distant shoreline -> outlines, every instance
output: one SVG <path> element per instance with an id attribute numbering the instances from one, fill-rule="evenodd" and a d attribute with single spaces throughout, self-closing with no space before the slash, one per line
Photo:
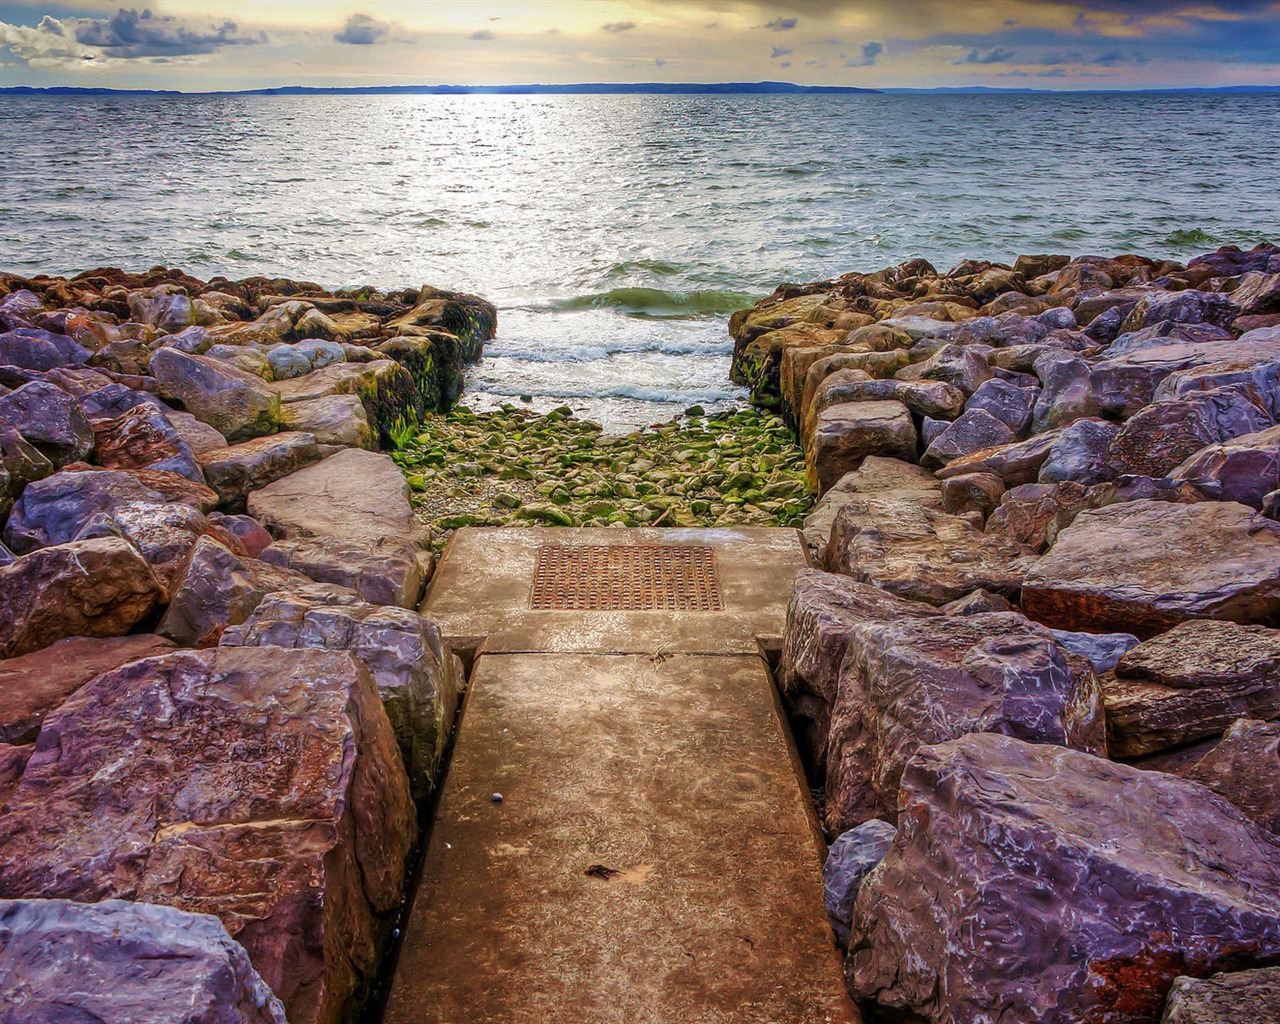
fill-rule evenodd
<path id="1" fill-rule="evenodd" d="M 0 96 L 82 96 L 119 95 L 168 97 L 221 96 L 435 95 L 922 95 L 1055 95 L 1142 94 L 1280 94 L 1280 86 L 1260 85 L 1167 88 L 1058 90 L 1025 88 L 959 87 L 873 89 L 848 86 L 814 86 L 780 82 L 678 83 L 600 83 L 496 85 L 290 86 L 237 90 L 192 91 L 61 86 L 43 87 L 21 86 L 0 87 Z"/>

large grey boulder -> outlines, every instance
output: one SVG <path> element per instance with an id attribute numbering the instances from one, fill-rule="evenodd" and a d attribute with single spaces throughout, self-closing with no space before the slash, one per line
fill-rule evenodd
<path id="1" fill-rule="evenodd" d="M 984 1024 L 996 1020 L 1054 1024 L 1155 1022 L 1176 975 L 1274 963 L 1280 956 L 1280 842 L 1203 786 L 1159 772 L 1143 771 L 1053 744 L 1033 744 L 1007 736 L 981 732 L 920 750 L 903 774 L 898 835 L 880 865 L 862 882 L 855 902 L 846 972 L 853 995 L 892 1011 L 909 1011 L 934 1024 Z"/>
<path id="2" fill-rule="evenodd" d="M 0 900 L 0 991 L 7 993 L 0 1003 L 0 1024 L 285 1024 L 284 1007 L 256 973 L 243 947 L 232 939 L 217 917 L 157 905 L 116 900 L 88 904 L 66 900 Z"/>

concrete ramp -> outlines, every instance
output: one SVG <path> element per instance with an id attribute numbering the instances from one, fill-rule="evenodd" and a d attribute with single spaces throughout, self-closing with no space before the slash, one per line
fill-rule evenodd
<path id="1" fill-rule="evenodd" d="M 816 1024 L 854 1021 L 821 903 L 821 841 L 762 651 L 780 637 L 793 576 L 804 564 L 804 548 L 793 531 L 546 530 L 467 530 L 454 537 L 424 609 L 455 643 L 478 646 L 467 702 L 384 1018 L 391 1024 L 595 1024 Z"/>

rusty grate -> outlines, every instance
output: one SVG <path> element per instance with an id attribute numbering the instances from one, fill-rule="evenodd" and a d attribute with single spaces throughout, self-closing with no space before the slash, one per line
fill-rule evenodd
<path id="1" fill-rule="evenodd" d="M 594 546 L 545 545 L 539 548 L 530 605 L 533 610 L 631 611 L 652 610 L 720 611 L 724 609 L 714 551 L 708 546 L 651 544 Z"/>

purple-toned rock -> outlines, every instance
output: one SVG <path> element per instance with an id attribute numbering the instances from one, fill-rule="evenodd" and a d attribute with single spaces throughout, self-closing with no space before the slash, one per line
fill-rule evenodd
<path id="1" fill-rule="evenodd" d="M 1235 336 L 1230 330 L 1208 323 L 1189 324 L 1172 321 L 1162 321 L 1140 330 L 1120 335 L 1106 348 L 1106 356 L 1110 358 L 1147 348 L 1158 347 L 1164 345 L 1209 342 L 1227 340 L 1232 340 Z"/>
<path id="2" fill-rule="evenodd" d="M 824 818 L 833 835 L 875 817 L 895 822 L 899 813 L 899 782 L 904 768 L 920 747 L 974 732 L 997 732 L 1034 742 L 1061 744 L 1105 755 L 1106 745 L 1101 686 L 1089 663 L 1063 646 L 1050 631 L 1016 613 L 992 613 L 967 616 L 936 616 L 925 619 L 865 622 L 852 627 L 831 718 Z"/>
<path id="3" fill-rule="evenodd" d="M 897 372 L 896 377 L 901 380 L 912 381 L 939 381 L 957 388 L 967 396 L 972 395 L 982 383 L 993 376 L 988 357 L 991 350 L 988 346 L 977 344 L 946 344 L 923 362 L 913 364 Z"/>
<path id="4" fill-rule="evenodd" d="M 275 432 L 279 424 L 281 399 L 277 392 L 260 378 L 213 359 L 185 353 L 173 348 L 159 348 L 151 357 L 149 369 L 160 385 L 162 396 L 181 404 L 182 408 L 216 429 L 232 443 Z"/>
<path id="5" fill-rule="evenodd" d="M 0 658 L 10 658 L 34 651 L 70 636 L 108 637 L 126 634 L 163 600 L 163 588 L 144 559 L 130 543 L 113 537 L 55 545 L 27 554 L 0 568 Z"/>
<path id="6" fill-rule="evenodd" d="M 278 593 L 267 596 L 244 623 L 226 628 L 219 646 L 306 648 L 351 651 L 373 674 L 402 753 L 414 795 L 424 798 L 430 790 L 453 724 L 464 682 L 462 664 L 443 644 L 436 626 L 412 610 L 368 604 L 349 592 L 315 593 L 322 588 L 312 586 L 304 593 Z"/>
<path id="7" fill-rule="evenodd" d="M 1056 537 L 1059 530 L 1069 524 L 1088 499 L 1089 492 L 1083 485 L 1068 482 L 1057 484 L 1023 484 L 1004 492 L 1000 504 L 987 519 L 985 531 L 988 535 L 1004 537 L 1038 554 L 1046 550 Z"/>
<path id="8" fill-rule="evenodd" d="M 164 410 L 150 403 L 139 403 L 115 418 L 95 420 L 93 433 L 97 443 L 97 462 L 107 468 L 132 469 L 148 469 L 172 472 L 203 484 L 204 478 L 192 447 L 174 425 Z"/>
<path id="9" fill-rule="evenodd" d="M 898 598 L 884 590 L 837 574 L 807 569 L 798 573 L 788 611 L 781 658 L 779 682 L 797 738 L 807 764 L 820 773 L 824 770 L 831 709 L 836 697 L 840 671 L 853 627 L 861 621 L 920 617 L 939 613 L 931 606 Z"/>
<path id="10" fill-rule="evenodd" d="M 1228 728 L 1221 741 L 1186 773 L 1186 777 L 1205 785 L 1240 809 L 1245 815 L 1272 833 L 1280 835 L 1280 722 L 1241 719 Z"/>
<path id="11" fill-rule="evenodd" d="M 87 458 L 94 448 L 94 432 L 84 411 L 72 395 L 50 383 L 35 381 L 0 396 L 0 424 L 11 427 L 57 467 Z"/>
<path id="12" fill-rule="evenodd" d="M 994 415 L 982 408 L 970 408 L 939 432 L 930 442 L 921 459 L 925 466 L 940 467 L 975 453 L 1011 443 L 1016 440 L 1016 432 Z"/>
<path id="13" fill-rule="evenodd" d="M 18 431 L 11 427 L 0 425 L 0 517 L 6 517 L 28 483 L 42 478 L 54 472 L 53 464 L 34 447 L 24 440 Z"/>
<path id="14" fill-rule="evenodd" d="M 1202 786 L 1163 773 L 1144 771 L 1056 745 L 1034 744 L 988 732 L 921 749 L 903 774 L 898 835 L 880 865 L 861 884 L 853 912 L 846 975 L 853 995 L 891 1011 L 909 1011 L 934 1024 L 981 1024 L 999 1019 L 1040 1024 L 1155 1024 L 1174 977 L 1275 962 L 1280 955 L 1280 842 Z"/>
<path id="15" fill-rule="evenodd" d="M 940 606 L 938 610 L 944 614 L 964 616 L 992 612 L 1009 612 L 1017 609 L 1003 596 L 979 589 L 969 594 Z"/>
<path id="16" fill-rule="evenodd" d="M 1215 974 L 1205 979 L 1186 977 L 1175 978 L 1160 1024 L 1265 1024 L 1280 1020 L 1280 966 L 1253 970 Z"/>
<path id="17" fill-rule="evenodd" d="M 1157 402 L 1139 411 L 1123 425 L 1108 451 L 1108 464 L 1116 475 L 1164 476 L 1180 463 L 1208 445 L 1264 430 L 1273 424 L 1273 419 L 1251 388 L 1238 385 L 1206 391 L 1197 391 L 1175 400 Z"/>
<path id="18" fill-rule="evenodd" d="M 1163 321 L 1172 321 L 1182 323 L 1207 323 L 1226 328 L 1241 312 L 1241 308 L 1230 296 L 1217 292 L 1208 292 L 1187 289 L 1180 291 L 1151 290 L 1139 301 L 1122 325 L 1122 332 L 1137 331 Z"/>
<path id="19" fill-rule="evenodd" d="M 1133 648 L 1121 657 L 1115 669 L 1115 678 L 1106 680 L 1105 694 L 1111 750 L 1115 756 L 1137 757 L 1215 737 L 1239 718 L 1280 719 L 1280 632 L 1260 626 L 1242 626 L 1235 623 L 1200 620 L 1182 624 Z"/>
<path id="20" fill-rule="evenodd" d="M 59 367 L 84 363 L 92 355 L 91 351 L 67 336 L 33 328 L 20 328 L 0 334 L 0 365 L 13 366 L 34 370 L 47 370 Z"/>
<path id="21" fill-rule="evenodd" d="M 91 904 L 62 900 L 0 900 L 0 990 L 7 993 L 0 1012 L 4 1024 L 66 1024 L 91 1021 L 95 1024 L 287 1024 L 284 1008 L 253 968 L 243 946 L 232 940 L 218 918 L 151 904 L 109 900 Z"/>
<path id="22" fill-rule="evenodd" d="M 1100 410 L 1091 374 L 1093 365 L 1073 353 L 1050 349 L 1034 358 L 1033 369 L 1043 385 L 1033 409 L 1033 419 L 1036 432 L 1064 426 L 1084 417 L 1095 417 Z"/>
<path id="23" fill-rule="evenodd" d="M 828 851 L 823 870 L 824 892 L 824 905 L 828 921 L 840 948 L 847 948 L 850 938 L 849 925 L 858 889 L 862 881 L 879 863 L 891 845 L 897 830 L 892 824 L 878 820 L 871 820 L 838 836 Z"/>
<path id="24" fill-rule="evenodd" d="M 1188 619 L 1207 618 L 1267 624 L 1280 621 L 1280 526 L 1243 505 L 1224 502 L 1185 504 L 1145 499 L 1081 511 L 1045 555 L 1026 569 L 1020 601 L 1026 614 L 1052 627 L 1069 630 L 1132 633 L 1141 637 L 1150 636 Z"/>
<path id="25" fill-rule="evenodd" d="M 1053 430 L 1037 434 L 1028 439 L 981 450 L 952 460 L 936 472 L 939 479 L 946 479 L 961 474 L 979 472 L 991 473 L 1001 478 L 1008 488 L 1034 482 L 1042 466 L 1047 459 L 1059 435 L 1059 431 Z"/>
<path id="26" fill-rule="evenodd" d="M 1114 474 L 1107 460 L 1109 450 L 1121 428 L 1118 424 L 1094 418 L 1084 418 L 1076 420 L 1061 430 L 1048 450 L 1048 456 L 1040 467 L 1037 479 L 1042 483 L 1071 482 L 1088 485 L 1104 482 L 1113 478 Z"/>
<path id="27" fill-rule="evenodd" d="M 1079 655 L 1089 661 L 1098 675 L 1113 671 L 1123 655 L 1141 643 L 1138 637 L 1125 633 L 1096 634 L 1061 630 L 1051 630 L 1058 643 L 1071 652 Z"/>
<path id="28" fill-rule="evenodd" d="M 415 812 L 394 737 L 370 673 L 346 652 L 261 649 L 186 651 L 135 662 L 95 678 L 46 718 L 39 739 L 0 819 L 0 897 L 55 898 L 89 902 L 119 897 L 216 914 L 284 1006 L 291 1024 L 338 1024 L 348 1010 L 347 1001 L 376 972 L 382 927 L 401 902 L 407 854 L 415 837 Z"/>
<path id="29" fill-rule="evenodd" d="M 16 503 L 4 531 L 5 544 L 20 554 L 42 547 L 70 542 L 98 513 L 110 513 L 115 507 L 130 502 L 162 503 L 167 499 L 160 492 L 147 486 L 135 475 L 121 471 L 78 472 L 65 470 L 28 485 Z"/>
<path id="30" fill-rule="evenodd" d="M 209 516 L 210 521 L 237 538 L 250 558 L 259 558 L 261 554 L 273 541 L 271 536 L 254 518 L 241 514 L 226 514 L 219 512 L 212 512 Z"/>
<path id="31" fill-rule="evenodd" d="M 1031 425 L 1033 409 L 1040 389 L 1032 387 L 1021 387 L 999 378 L 994 378 L 983 383 L 966 402 L 965 410 L 980 409 L 986 411 L 1009 427 L 1016 436 L 1022 436 Z"/>
<path id="32" fill-rule="evenodd" d="M 1207 445 L 1168 472 L 1168 476 L 1177 481 L 1187 481 L 1207 495 L 1217 500 L 1241 503 L 1262 510 L 1267 494 L 1280 488 L 1280 426 L 1232 438 L 1224 443 Z"/>
<path id="33" fill-rule="evenodd" d="M 1239 285 L 1230 295 L 1231 301 L 1238 305 L 1241 315 L 1248 316 L 1280 312 L 1280 274 L 1272 273 L 1253 272 L 1244 275 Z"/>

